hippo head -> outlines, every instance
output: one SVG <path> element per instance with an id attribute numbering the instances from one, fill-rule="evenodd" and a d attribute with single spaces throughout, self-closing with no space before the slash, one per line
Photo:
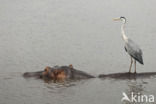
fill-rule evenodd
<path id="1" fill-rule="evenodd" d="M 73 70 L 73 65 L 71 64 L 68 66 L 60 66 L 62 67 L 57 66 L 53 69 L 55 70 L 52 70 L 54 77 L 55 75 L 55 80 L 59 81 L 63 81 L 68 78 L 69 78 L 69 76 L 73 75 L 71 74 L 71 70 Z"/>
<path id="2" fill-rule="evenodd" d="M 61 69 L 54 69 L 53 72 L 54 77 L 54 81 L 64 81 L 66 79 L 66 75 L 65 70 L 60 68 Z"/>
<path id="3" fill-rule="evenodd" d="M 65 70 L 57 66 L 53 67 L 54 68 L 47 66 L 42 73 L 42 77 L 48 79 L 48 80 L 61 81 L 65 79 L 66 77 Z"/>

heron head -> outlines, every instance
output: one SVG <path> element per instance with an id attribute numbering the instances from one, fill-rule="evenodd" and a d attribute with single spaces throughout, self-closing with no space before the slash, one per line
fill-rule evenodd
<path id="1" fill-rule="evenodd" d="M 126 18 L 122 16 L 119 18 L 112 19 L 115 21 L 123 21 L 121 22 L 126 23 Z"/>

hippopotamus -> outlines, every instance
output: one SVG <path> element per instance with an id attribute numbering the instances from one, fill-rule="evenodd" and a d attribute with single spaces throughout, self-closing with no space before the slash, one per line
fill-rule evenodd
<path id="1" fill-rule="evenodd" d="M 59 81 L 72 80 L 87 79 L 91 78 L 95 78 L 94 76 L 87 73 L 83 71 L 78 70 L 74 68 L 73 69 L 73 65 L 68 65 L 70 66 L 57 66 L 51 67 L 47 66 L 43 71 L 31 72 L 27 72 L 22 75 L 26 78 L 30 77 L 34 77 L 48 80 L 53 80 L 54 82 Z"/>

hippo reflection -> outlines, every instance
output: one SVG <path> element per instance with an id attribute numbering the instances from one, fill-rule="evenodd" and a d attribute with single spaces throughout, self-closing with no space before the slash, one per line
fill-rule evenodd
<path id="1" fill-rule="evenodd" d="M 70 65 L 68 66 L 59 66 L 49 67 L 49 66 L 44 69 L 44 71 L 32 72 L 27 72 L 22 75 L 25 77 L 33 77 L 40 78 L 48 80 L 61 81 L 62 81 L 70 79 L 84 79 L 93 78 L 95 77 L 85 72 L 78 70 L 72 67 L 74 66 Z"/>

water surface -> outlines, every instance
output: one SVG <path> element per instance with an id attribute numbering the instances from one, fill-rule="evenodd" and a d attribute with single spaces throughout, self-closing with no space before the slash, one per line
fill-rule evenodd
<path id="1" fill-rule="evenodd" d="M 118 1 L 110 0 L 30 0 L 0 0 L 0 72 L 0 104 L 52 104 L 96 104 L 121 104 L 122 92 L 130 93 L 133 92 L 145 94 L 149 95 L 150 94 L 156 95 L 156 89 L 155 91 L 156 82 L 154 78 L 131 80 L 114 80 L 110 79 L 102 80 L 97 78 L 89 80 L 67 83 L 58 84 L 50 83 L 46 83 L 41 80 L 31 79 L 27 80 L 22 77 L 22 73 L 29 71 L 36 71 L 43 70 L 45 66 L 64 65 L 72 64 L 77 69 L 85 71 L 96 76 L 103 73 L 107 73 L 124 72 L 128 71 L 130 61 L 129 56 L 125 53 L 123 40 L 121 39 L 120 28 L 121 23 L 112 21 L 112 18 L 116 17 L 125 16 L 127 19 L 126 32 L 127 36 L 134 40 L 143 49 L 144 66 L 137 64 L 137 72 L 155 72 L 156 47 L 155 49 L 156 39 L 155 21 L 156 15 L 155 0 L 116 0 Z"/>

